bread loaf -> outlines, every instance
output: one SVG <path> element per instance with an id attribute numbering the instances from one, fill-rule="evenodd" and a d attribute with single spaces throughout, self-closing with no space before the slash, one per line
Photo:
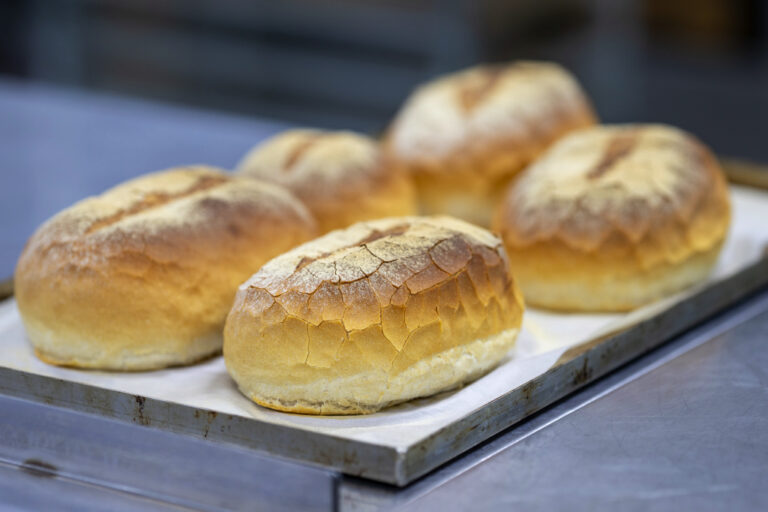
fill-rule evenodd
<path id="1" fill-rule="evenodd" d="M 209 167 L 190 167 L 147 175 L 124 183 L 96 197 L 87 198 L 46 221 L 30 239 L 19 260 L 15 275 L 16 299 L 29 338 L 40 358 L 50 363 L 89 368 L 136 370 L 190 363 L 220 351 L 223 325 L 238 286 L 272 257 L 312 237 L 317 229 L 310 215 L 297 199 L 279 186 L 246 179 L 236 179 Z"/>
<path id="2" fill-rule="evenodd" d="M 659 125 L 599 126 L 573 134 L 561 140 L 526 170 L 510 188 L 495 220 L 495 230 L 501 234 L 527 302 L 537 306 L 572 311 L 625 311 L 661 298 L 704 280 L 715 263 L 729 226 L 730 212 L 727 183 L 718 163 L 709 150 L 691 136 L 675 128 Z"/>
<path id="3" fill-rule="evenodd" d="M 566 71 L 555 64 L 538 62 L 518 62 L 508 65 L 480 66 L 440 78 L 417 89 L 406 102 L 397 116 L 388 134 L 385 147 L 389 156 L 415 178 L 422 214 L 450 214 L 485 227 L 490 225 L 492 214 L 506 186 L 513 177 L 557 139 L 567 133 L 594 124 L 595 116 L 589 103 L 576 80 Z"/>
<path id="4" fill-rule="evenodd" d="M 237 168 L 239 174 L 277 183 L 288 188 L 305 204 L 317 220 L 322 233 L 347 226 L 359 221 L 385 217 L 414 214 L 416 209 L 415 191 L 410 177 L 381 154 L 377 144 L 370 138 L 350 132 L 335 132 L 312 130 L 291 130 L 282 133 L 260 144 L 247 154 Z"/>
<path id="5" fill-rule="evenodd" d="M 508 270 L 507 259 L 500 240 L 485 230 L 449 217 L 422 218 L 406 217 L 359 223 L 345 230 L 334 231 L 272 260 L 241 286 L 225 326 L 224 356 L 228 370 L 244 394 L 261 405 L 284 411 L 318 414 L 368 414 L 388 405 L 446 390 L 474 379 L 491 369 L 509 352 L 520 329 L 524 302 Z"/>

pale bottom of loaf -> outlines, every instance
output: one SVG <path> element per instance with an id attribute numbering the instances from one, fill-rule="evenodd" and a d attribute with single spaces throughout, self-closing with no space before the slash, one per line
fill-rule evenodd
<path id="1" fill-rule="evenodd" d="M 106 343 L 102 341 L 87 340 L 76 336 L 68 336 L 32 322 L 24 321 L 28 338 L 35 349 L 36 356 L 44 362 L 55 365 L 83 368 L 108 370 L 133 371 L 159 369 L 173 366 L 190 364 L 211 356 L 221 351 L 222 341 L 221 334 L 217 333 L 188 342 L 175 341 L 166 343 L 156 340 L 142 348 L 134 347 L 127 349 L 113 347 L 114 343 Z"/>
<path id="2" fill-rule="evenodd" d="M 331 415 L 368 414 L 398 403 L 448 390 L 478 378 L 497 365 L 513 346 L 519 329 L 509 329 L 498 334 L 447 350 L 417 362 L 398 375 L 390 375 L 386 369 L 370 371 L 332 380 L 316 381 L 292 385 L 277 385 L 260 382 L 239 383 L 243 393 L 262 406 L 289 412 Z"/>
<path id="3" fill-rule="evenodd" d="M 675 264 L 663 264 L 633 275 L 613 275 L 607 267 L 606 274 L 601 276 L 586 272 L 580 275 L 573 275 L 561 280 L 553 279 L 548 276 L 533 276 L 516 273 L 527 304 L 531 306 L 568 311 L 596 311 L 615 312 L 628 311 L 679 292 L 692 285 L 703 282 L 708 276 L 716 262 L 720 251 L 720 244 L 710 250 L 695 254 L 683 262 Z"/>

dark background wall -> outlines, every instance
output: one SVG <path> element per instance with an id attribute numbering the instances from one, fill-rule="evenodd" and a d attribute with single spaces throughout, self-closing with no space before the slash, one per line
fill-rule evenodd
<path id="1" fill-rule="evenodd" d="M 87 89 L 104 90 L 316 126 L 357 129 L 373 133 L 381 131 L 413 86 L 430 77 L 479 62 L 524 58 L 558 60 L 577 75 L 594 100 L 602 119 L 609 122 L 646 121 L 668 122 L 695 132 L 722 154 L 768 161 L 764 123 L 768 116 L 768 8 L 762 0 L 463 0 L 44 0 L 3 0 L 0 4 L 0 73 Z"/>

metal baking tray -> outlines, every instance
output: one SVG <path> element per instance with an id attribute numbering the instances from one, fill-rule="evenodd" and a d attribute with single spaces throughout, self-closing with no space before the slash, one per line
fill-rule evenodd
<path id="1" fill-rule="evenodd" d="M 561 323 L 565 333 L 577 325 L 601 325 L 603 330 L 596 331 L 577 343 L 560 344 L 550 350 L 529 353 L 530 357 L 514 357 L 488 375 L 462 389 L 407 403 L 370 416 L 321 418 L 281 413 L 260 408 L 237 393 L 219 357 L 192 367 L 126 374 L 74 370 L 51 367 L 35 360 L 27 343 L 12 299 L 0 304 L 0 336 L 5 350 L 0 351 L 0 390 L 2 394 L 181 434 L 241 447 L 400 486 L 405 485 L 479 443 L 643 353 L 659 345 L 768 284 L 768 254 L 761 248 L 754 256 L 723 275 L 684 294 L 610 321 L 603 318 L 582 319 L 580 315 L 558 315 L 530 312 L 539 329 Z M 756 185 L 768 175 L 752 172 L 748 167 L 736 166 L 735 181 Z M 750 192 L 768 216 L 768 192 Z M 157 389 L 164 381 L 169 389 Z M 532 342 L 521 339 L 519 345 Z"/>

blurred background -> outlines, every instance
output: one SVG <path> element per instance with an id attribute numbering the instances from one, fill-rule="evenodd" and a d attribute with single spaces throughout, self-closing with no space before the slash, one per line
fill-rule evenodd
<path id="1" fill-rule="evenodd" d="M 665 122 L 688 129 L 713 147 L 720 155 L 768 163 L 765 122 L 768 117 L 768 2 L 760 0 L 85 0 L 0 0 L 0 279 L 10 275 L 24 243 L 37 226 L 60 209 L 136 175 L 187 163 L 206 163 L 230 169 L 254 143 L 290 125 L 354 129 L 375 135 L 382 132 L 412 88 L 429 78 L 478 63 L 542 58 L 562 63 L 580 79 L 604 122 Z"/>
<path id="2" fill-rule="evenodd" d="M 520 59 L 547 59 L 561 62 L 578 76 L 593 99 L 603 121 L 663 121 L 689 129 L 726 154 L 768 161 L 763 125 L 768 113 L 768 1 L 751 0 L 286 0 L 3 0 L 0 4 L 0 74 L 92 90 L 100 90 L 302 124 L 380 132 L 415 85 L 435 75 L 481 62 Z"/>

